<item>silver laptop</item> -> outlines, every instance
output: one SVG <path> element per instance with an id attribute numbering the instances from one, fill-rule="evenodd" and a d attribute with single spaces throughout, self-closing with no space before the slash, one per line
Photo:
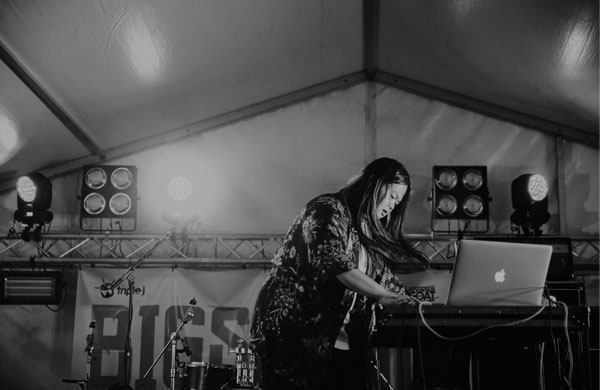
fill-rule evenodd
<path id="1" fill-rule="evenodd" d="M 459 246 L 451 279 L 447 305 L 460 306 L 542 306 L 542 295 L 550 262 L 553 246 L 545 245 L 473 240 L 461 240 Z"/>

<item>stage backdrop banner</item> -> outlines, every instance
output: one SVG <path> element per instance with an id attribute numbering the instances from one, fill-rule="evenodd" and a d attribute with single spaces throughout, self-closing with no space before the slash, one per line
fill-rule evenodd
<path id="1" fill-rule="evenodd" d="M 79 271 L 75 317 L 72 363 L 72 378 L 85 378 L 86 370 L 90 369 L 89 389 L 107 389 L 114 384 L 126 382 L 124 353 L 127 339 L 128 318 L 131 313 L 130 386 L 136 389 L 158 390 L 170 388 L 171 351 L 170 336 L 182 322 L 186 312 L 191 308 L 193 315 L 192 319 L 184 325 L 179 334 L 193 353 L 189 356 L 181 351 L 176 354 L 181 362 L 205 362 L 220 370 L 229 371 L 235 367 L 235 347 L 247 345 L 253 307 L 258 291 L 266 279 L 268 272 L 262 269 L 238 270 L 194 270 L 179 268 L 136 269 L 129 278 L 124 278 L 124 269 L 89 268 Z M 147 376 L 143 378 L 166 345 L 166 351 Z M 88 366 L 86 349 L 89 345 L 93 347 L 92 359 Z M 112 291 L 101 287 L 114 283 L 119 285 Z M 181 340 L 177 342 L 177 349 L 184 349 Z M 195 306 L 191 304 L 193 298 L 196 302 Z"/>

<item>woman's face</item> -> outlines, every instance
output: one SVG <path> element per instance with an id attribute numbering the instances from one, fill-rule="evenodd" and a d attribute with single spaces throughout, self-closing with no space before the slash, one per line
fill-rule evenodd
<path id="1" fill-rule="evenodd" d="M 408 188 L 407 184 L 400 184 L 394 183 L 392 184 L 384 184 L 380 189 L 377 198 L 376 212 L 376 216 L 380 219 L 385 217 L 400 203 L 404 196 Z"/>

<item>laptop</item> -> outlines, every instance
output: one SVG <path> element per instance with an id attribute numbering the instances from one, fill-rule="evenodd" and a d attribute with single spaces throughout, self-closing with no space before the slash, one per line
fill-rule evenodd
<path id="1" fill-rule="evenodd" d="M 479 240 L 461 240 L 459 246 L 449 287 L 447 305 L 458 306 L 541 306 L 544 287 L 552 253 L 552 246 L 545 245 Z"/>

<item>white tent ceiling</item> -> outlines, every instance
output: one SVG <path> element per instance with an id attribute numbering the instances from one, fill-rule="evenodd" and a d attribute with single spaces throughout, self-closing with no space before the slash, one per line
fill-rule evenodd
<path id="1" fill-rule="evenodd" d="M 79 169 L 81 165 L 128 154 L 353 84 L 374 81 L 460 106 L 598 148 L 599 125 L 598 54 L 598 0 L 424 0 L 264 0 L 244 1 L 188 0 L 106 0 L 84 1 L 52 0 L 0 0 L 0 190 L 12 187 L 16 176 L 39 169 L 51 176 Z"/>

